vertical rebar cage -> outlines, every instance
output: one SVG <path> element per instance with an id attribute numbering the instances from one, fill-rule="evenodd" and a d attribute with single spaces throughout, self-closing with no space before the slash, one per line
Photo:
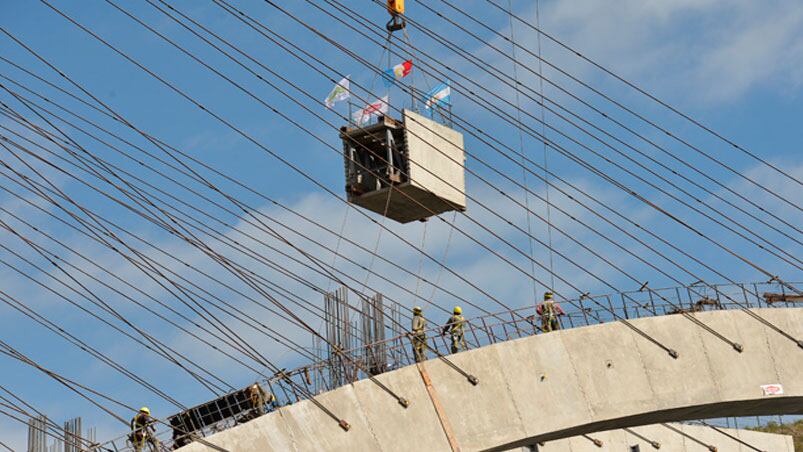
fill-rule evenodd
<path id="1" fill-rule="evenodd" d="M 367 366 L 368 371 L 373 375 L 377 375 L 385 372 L 388 368 L 388 361 L 386 353 L 385 332 L 383 317 L 383 310 L 384 310 L 382 294 L 376 294 L 372 297 L 363 299 L 362 331 L 361 340 L 363 345 L 363 359 Z"/>

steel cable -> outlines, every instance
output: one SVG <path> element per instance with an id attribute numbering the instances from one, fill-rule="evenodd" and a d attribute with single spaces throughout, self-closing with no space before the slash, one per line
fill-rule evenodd
<path id="1" fill-rule="evenodd" d="M 537 73 L 527 66 L 520 66 L 538 77 L 540 83 L 546 82 L 619 127 L 667 155 L 682 165 L 692 170 L 712 183 L 745 201 L 763 213 L 771 214 L 766 209 L 690 164 L 684 159 L 677 156 L 647 137 L 591 104 L 581 97 L 569 91 L 564 87 L 545 77 L 541 73 Z M 793 240 L 797 240 L 767 223 L 759 217 L 747 212 L 699 184 L 689 179 L 628 144 L 624 142 L 548 97 L 544 97 L 547 101 L 618 142 L 652 161 L 711 195 L 746 214 L 765 225 Z M 451 24 L 480 42 L 488 46 L 504 57 L 509 58 L 506 53 L 467 28 L 439 13 L 422 2 L 424 8 L 431 11 Z M 537 59 L 540 65 L 545 62 L 549 64 L 540 54 L 540 50 L 537 54 L 512 41 L 513 48 L 518 47 Z M 479 65 L 482 70 L 489 73 L 493 68 L 495 78 L 504 77 L 510 78 L 509 76 L 490 65 Z M 504 35 L 471 17 L 474 22 L 503 39 L 510 40 Z M 796 225 L 785 221 L 776 215 L 772 217 L 799 233 L 803 233 Z M 524 88 L 536 95 L 541 96 L 528 86 L 517 82 L 513 87 L 518 92 Z M 422 26 L 430 34 L 441 40 L 450 41 L 432 30 Z M 562 69 L 551 64 L 551 67 L 567 75 Z M 704 152 L 700 149 L 694 148 L 699 154 Z M 458 53 L 466 54 L 458 47 Z M 725 165 L 720 161 L 716 160 L 716 164 Z M 469 56 L 478 60 L 473 54 Z M 770 189 L 761 186 L 765 191 Z M 687 147 L 691 144 L 683 142 Z M 729 167 L 730 172 L 736 171 Z M 739 171 L 737 175 L 744 176 Z M 467 13 L 461 11 L 462 16 Z M 537 101 L 528 96 L 532 101 Z M 540 40 L 540 33 L 537 38 Z M 512 20 L 513 16 L 509 16 Z"/>
<path id="2" fill-rule="evenodd" d="M 770 253 L 789 264 L 797 267 L 803 269 L 799 264 L 789 261 L 790 258 L 802 263 L 796 256 L 789 253 L 782 248 L 766 240 L 763 240 L 780 252 L 787 255 L 787 257 L 779 256 L 776 252 L 768 250 L 754 240 L 715 219 L 705 212 L 691 205 L 664 189 L 642 177 L 637 175 L 631 171 L 598 152 L 559 129 L 549 124 L 544 124 L 549 128 L 589 152 L 619 169 L 633 176 L 641 182 L 663 193 L 697 213 L 739 236 L 739 237 L 748 241 L 761 249 Z M 535 130 L 524 124 L 519 122 L 510 114 L 506 112 L 496 105 L 487 102 L 483 103 L 476 99 L 476 93 L 470 89 L 457 82 L 458 85 L 469 94 L 468 99 L 510 123 L 519 129 L 526 129 L 527 133 L 537 139 L 544 142 L 564 155 L 568 152 L 565 148 L 558 149 L 559 145 L 543 136 Z M 596 137 L 594 138 L 602 142 L 605 146 L 623 156 L 658 177 L 683 193 L 688 194 L 688 192 L 654 172 L 628 156 L 624 155 L 621 151 Z M 637 193 L 630 189 L 625 190 L 621 184 L 619 185 L 614 184 L 614 186 L 634 196 L 648 206 L 669 217 L 676 221 L 681 220 L 675 215 L 669 215 L 665 209 L 658 209 L 654 203 L 647 202 L 645 198 Z M 316 5 L 309 0 L 305 0 L 314 6 L 370 40 L 374 41 L 374 39 L 338 18 L 330 12 Z M 337 43 L 330 38 L 324 36 L 318 31 L 298 19 L 294 19 L 300 23 L 311 31 L 342 50 L 343 46 Z M 472 83 L 492 96 L 511 106 L 516 107 L 511 102 L 504 99 L 497 93 L 489 90 L 481 84 L 472 81 Z M 775 276 L 768 272 L 762 269 L 747 259 L 740 258 L 741 261 L 765 273 L 769 276 Z M 738 258 L 739 257 L 718 242 L 714 241 L 707 237 L 707 240 Z M 748 233 L 755 233 L 739 223 L 731 219 L 734 225 L 742 229 Z M 427 65 L 438 74 L 436 76 L 445 76 L 448 75 L 430 65 Z M 551 110 L 550 111 L 576 127 L 578 126 L 558 113 Z M 538 118 L 525 111 L 521 111 L 526 115 L 538 121 Z M 455 48 L 456 52 L 463 55 L 465 52 Z M 351 51 L 351 56 L 359 60 L 363 58 L 356 57 Z M 583 162 L 582 166 L 586 167 L 590 164 Z M 324 0 L 330 3 L 338 0 Z M 361 24 L 370 30 L 371 26 Z M 382 70 L 367 66 L 373 70 Z M 692 196 L 696 200 L 702 202 L 700 199 Z M 462 76 L 468 80 L 471 81 L 468 77 Z M 712 210 L 719 212 L 717 209 L 712 208 Z M 531 100 L 538 102 L 536 98 Z M 492 106 L 496 110 L 490 110 Z M 274 4 L 273 7 L 280 8 Z M 364 60 L 360 63 L 366 64 Z M 602 178 L 605 180 L 610 181 L 609 179 Z M 375 35 L 379 32 L 374 31 Z M 570 159 L 577 158 L 572 156 Z M 685 226 L 685 223 L 679 223 Z M 285 14 L 289 14 L 285 10 Z"/>
<path id="3" fill-rule="evenodd" d="M 511 14 L 515 19 L 555 43 L 587 62 L 623 83 L 685 119 L 728 144 L 741 151 L 758 161 L 771 168 L 798 184 L 803 185 L 803 182 L 780 169 L 739 145 L 700 123 L 696 120 L 685 114 L 636 85 L 620 76 L 549 34 L 535 27 L 517 15 Z M 492 0 L 485 0 L 504 12 L 505 10 Z M 666 134 L 672 136 L 668 131 L 662 131 Z M 585 87 L 593 90 L 589 85 Z M 661 130 L 658 126 L 652 125 L 658 129 Z M 639 118 L 648 123 L 646 119 Z M 447 3 L 445 0 L 440 1 Z"/>

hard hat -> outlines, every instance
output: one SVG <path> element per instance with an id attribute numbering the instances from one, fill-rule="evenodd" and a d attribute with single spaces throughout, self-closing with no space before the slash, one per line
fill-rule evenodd
<path id="1" fill-rule="evenodd" d="M 150 415 L 150 411 L 148 407 L 141 407 L 139 411 L 147 414 Z"/>
<path id="2" fill-rule="evenodd" d="M 461 314 L 462 312 L 462 310 L 460 306 L 456 306 L 453 311 L 454 314 Z"/>
<path id="3" fill-rule="evenodd" d="M 413 313 L 420 313 L 422 312 L 422 308 L 419 306 L 415 306 L 413 309 Z"/>
<path id="4" fill-rule="evenodd" d="M 544 300 L 549 300 L 553 299 L 553 295 L 552 292 L 545 292 L 544 295 Z"/>

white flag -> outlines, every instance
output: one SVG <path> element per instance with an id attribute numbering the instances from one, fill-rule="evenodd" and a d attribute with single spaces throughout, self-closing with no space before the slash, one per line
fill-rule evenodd
<path id="1" fill-rule="evenodd" d="M 336 102 L 342 101 L 348 99 L 350 96 L 350 83 L 349 79 L 350 75 L 348 75 L 340 81 L 332 90 L 329 94 L 324 101 L 327 108 L 332 108 Z"/>
<path id="2" fill-rule="evenodd" d="M 364 107 L 364 108 L 353 113 L 352 118 L 353 122 L 360 126 L 361 126 L 369 122 L 373 116 L 387 114 L 389 110 L 389 97 L 387 95 L 382 98 Z"/>

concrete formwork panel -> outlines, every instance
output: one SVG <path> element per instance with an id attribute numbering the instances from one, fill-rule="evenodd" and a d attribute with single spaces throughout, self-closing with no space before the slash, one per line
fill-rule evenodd
<path id="1" fill-rule="evenodd" d="M 763 397 L 758 382 L 777 383 L 775 363 L 772 356 L 774 352 L 767 347 L 766 327 L 743 312 L 735 311 L 715 312 L 699 313 L 698 318 L 710 327 L 727 337 L 742 344 L 744 348 L 743 353 L 737 353 L 726 343 L 708 334 L 702 335 L 702 345 L 707 356 L 715 362 L 711 369 L 719 392 L 719 400 L 737 400 Z"/>
<path id="2" fill-rule="evenodd" d="M 436 194 L 438 197 L 464 209 L 466 205 L 465 186 L 465 172 L 463 166 L 465 162 L 463 135 L 456 131 L 410 110 L 404 110 L 405 135 L 410 163 L 409 168 L 410 180 L 411 185 Z"/>
<path id="3" fill-rule="evenodd" d="M 288 427 L 285 423 L 280 410 L 270 416 L 264 416 L 256 420 L 219 433 L 205 439 L 211 443 L 231 451 L 242 451 L 253 450 L 255 443 L 260 445 L 260 451 L 271 452 L 298 451 L 290 436 Z M 200 443 L 196 442 L 180 449 L 184 452 L 194 452 L 214 450 Z"/>
<path id="4" fill-rule="evenodd" d="M 384 116 L 380 122 L 362 129 L 341 129 L 341 136 L 344 142 L 347 191 L 347 198 L 349 202 L 403 223 L 425 219 L 441 213 L 456 210 L 466 210 L 465 181 L 465 157 L 462 134 L 431 119 L 409 110 L 404 110 L 402 122 Z M 350 153 L 365 153 L 365 147 L 388 161 L 392 158 L 385 156 L 389 143 L 388 134 L 394 137 L 395 147 L 402 154 L 396 157 L 394 165 L 399 173 L 392 176 L 385 173 L 384 165 L 374 169 L 380 174 L 370 174 L 350 161 Z M 349 175 L 353 172 L 360 173 L 365 183 L 354 183 L 355 178 Z M 398 164 L 405 159 L 407 164 Z"/>
<path id="5" fill-rule="evenodd" d="M 770 383 L 787 382 L 784 386 L 784 390 L 793 393 L 803 392 L 803 379 L 797 377 L 803 375 L 803 359 L 794 359 L 794 357 L 803 354 L 803 350 L 793 341 L 768 327 L 766 333 L 767 347 L 773 352 L 778 380 Z M 803 339 L 803 321 L 796 317 L 788 315 L 785 309 L 768 309 L 761 312 L 762 317 L 798 340 Z M 777 365 L 778 360 L 783 360 L 783 365 Z"/>
<path id="6" fill-rule="evenodd" d="M 355 393 L 369 423 L 372 431 L 385 451 L 421 451 L 424 443 L 427 449 L 436 450 L 448 450 L 449 446 L 447 438 L 439 422 L 434 408 L 416 366 L 409 366 L 396 372 L 379 375 L 377 379 L 411 403 L 406 410 L 391 396 L 372 382 L 365 380 L 355 383 Z M 412 433 L 418 438 L 419 444 L 409 441 Z"/>
<path id="7" fill-rule="evenodd" d="M 338 423 L 309 401 L 304 401 L 296 404 L 282 413 L 291 436 L 297 449 L 302 451 L 317 450 L 382 450 L 368 423 L 363 410 L 356 397 L 353 385 L 348 385 L 320 395 L 315 398 L 339 417 L 346 420 L 351 426 L 350 431 L 345 431 L 339 427 Z"/>
<path id="8" fill-rule="evenodd" d="M 524 435 L 524 431 L 520 417 L 513 402 L 508 383 L 501 368 L 508 363 L 503 363 L 497 354 L 498 346 L 494 345 L 454 355 L 449 357 L 456 365 L 467 370 L 479 379 L 479 384 L 473 387 L 466 378 L 444 363 L 435 359 L 427 361 L 424 365 L 431 378 L 433 385 L 462 450 L 479 450 L 493 446 L 507 437 Z"/>
<path id="9" fill-rule="evenodd" d="M 633 324 L 661 343 L 678 352 L 678 358 L 674 359 L 665 351 L 636 333 L 632 333 L 639 354 L 650 381 L 656 408 L 673 408 L 679 403 L 690 405 L 697 404 L 704 400 L 711 401 L 721 400 L 716 379 L 712 371 L 710 361 L 705 353 L 699 353 L 702 346 L 702 335 L 709 335 L 690 320 L 677 316 L 655 317 L 652 322 L 643 322 L 635 321 Z M 736 351 L 732 350 L 729 352 L 737 355 Z M 678 324 L 684 327 L 679 331 Z M 725 349 L 722 353 L 729 353 Z"/>
<path id="10" fill-rule="evenodd" d="M 527 435 L 534 435 L 545 430 L 559 430 L 572 425 L 578 415 L 594 418 L 593 413 L 583 391 L 579 391 L 580 382 L 570 359 L 570 352 L 563 343 L 564 330 L 540 336 L 537 342 L 524 339 L 507 342 L 505 347 L 498 347 L 499 360 L 505 364 L 501 369 L 509 385 L 513 400 L 521 417 L 523 426 Z M 548 411 L 548 415 L 543 414 Z"/>
<path id="11" fill-rule="evenodd" d="M 575 334 L 564 334 L 562 339 L 566 348 L 571 351 L 570 360 L 579 377 L 580 386 L 597 418 L 608 418 L 640 413 L 649 410 L 654 406 L 654 394 L 636 342 L 631 330 L 621 323 L 616 323 L 565 331 Z M 614 348 L 610 344 L 618 344 Z"/>

